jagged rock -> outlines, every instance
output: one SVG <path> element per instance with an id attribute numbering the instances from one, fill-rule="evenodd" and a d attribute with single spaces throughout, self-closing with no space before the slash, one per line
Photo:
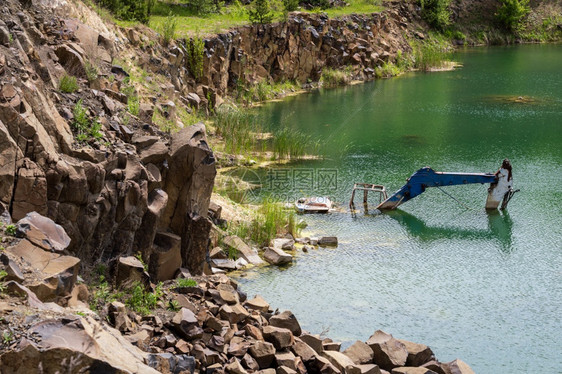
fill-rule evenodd
<path id="1" fill-rule="evenodd" d="M 293 251 L 294 249 L 294 245 L 295 241 L 292 239 L 281 238 L 277 238 L 272 240 L 272 247 L 277 249 Z"/>
<path id="2" fill-rule="evenodd" d="M 230 305 L 226 304 L 220 307 L 219 311 L 221 318 L 228 321 L 233 324 L 240 322 L 247 318 L 249 314 L 243 306 L 239 304 Z"/>
<path id="3" fill-rule="evenodd" d="M 227 284 L 219 284 L 217 287 L 219 294 L 220 299 L 225 303 L 232 305 L 237 304 L 240 302 L 238 293 L 231 285 Z"/>
<path id="4" fill-rule="evenodd" d="M 84 284 L 78 284 L 71 290 L 70 297 L 66 305 L 71 308 L 81 307 L 82 308 L 87 309 L 90 307 L 88 306 L 89 294 L 88 287 Z"/>
<path id="5" fill-rule="evenodd" d="M 3 183 L 0 183 L 0 202 L 10 204 L 12 198 L 16 173 L 16 160 L 23 157 L 20 150 L 14 140 L 12 139 L 8 130 L 0 118 L 0 179 Z"/>
<path id="6" fill-rule="evenodd" d="M 29 212 L 35 211 L 44 216 L 47 212 L 47 182 L 44 171 L 35 163 L 25 158 L 23 166 L 18 169 L 17 176 L 17 182 L 14 191 L 12 205 L 12 217 L 17 220 L 21 219 Z"/>
<path id="7" fill-rule="evenodd" d="M 21 258 L 30 268 L 34 270 L 34 278 L 30 280 L 29 289 L 35 293 L 40 300 L 45 301 L 50 301 L 59 296 L 64 296 L 70 293 L 76 281 L 80 262 L 78 258 L 70 256 L 60 256 L 62 255 L 47 252 L 42 249 L 35 246 L 30 242 L 26 240 L 22 240 L 16 246 L 6 249 L 6 253 L 17 258 Z"/>
<path id="8" fill-rule="evenodd" d="M 247 341 L 240 337 L 235 336 L 230 340 L 229 345 L 227 352 L 230 356 L 231 355 L 239 357 L 244 356 L 250 347 L 251 343 Z"/>
<path id="9" fill-rule="evenodd" d="M 341 374 L 341 371 L 337 368 L 326 358 L 319 355 L 317 355 L 311 362 L 309 365 L 313 370 L 311 371 L 316 372 L 323 374 Z"/>
<path id="10" fill-rule="evenodd" d="M 245 329 L 247 335 L 257 340 L 263 341 L 264 340 L 263 335 L 261 331 L 258 327 L 248 324 L 245 326 L 244 327 L 244 331 Z"/>
<path id="11" fill-rule="evenodd" d="M 148 285 L 149 281 L 149 277 L 145 270 L 143 265 L 140 260 L 132 256 L 126 257 L 120 257 L 117 264 L 116 277 L 116 285 L 120 287 L 123 286 L 130 286 L 136 282 L 140 282 L 141 284 Z"/>
<path id="12" fill-rule="evenodd" d="M 272 326 L 264 326 L 262 331 L 265 340 L 273 343 L 276 349 L 282 349 L 290 347 L 294 343 L 294 339 L 293 335 L 290 330 L 283 328 L 276 327 Z"/>
<path id="13" fill-rule="evenodd" d="M 299 357 L 303 358 L 302 359 L 305 363 L 312 360 L 318 353 L 315 351 L 307 344 L 299 338 L 296 338 L 296 339 L 295 343 L 291 346 L 291 350 Z"/>
<path id="14" fill-rule="evenodd" d="M 285 366 L 279 366 L 276 371 L 277 374 L 297 374 L 297 372 L 295 370 Z"/>
<path id="15" fill-rule="evenodd" d="M 324 351 L 323 356 L 329 360 L 331 364 L 335 366 L 336 368 L 342 372 L 344 372 L 346 367 L 349 366 L 354 365 L 354 362 L 346 355 L 340 352 L 336 351 Z"/>
<path id="16" fill-rule="evenodd" d="M 268 368 L 274 360 L 276 351 L 274 345 L 268 342 L 258 341 L 255 341 L 249 350 L 250 355 L 255 359 L 261 369 Z"/>
<path id="17" fill-rule="evenodd" d="M 292 255 L 288 254 L 282 250 L 277 248 L 266 247 L 264 252 L 264 256 L 265 260 L 271 264 L 276 265 L 280 265 L 287 264 L 292 262 Z"/>
<path id="18" fill-rule="evenodd" d="M 391 374 L 436 374 L 436 373 L 426 368 L 420 367 L 400 367 L 392 369 Z"/>
<path id="19" fill-rule="evenodd" d="M 154 243 L 152 252 L 150 256 L 149 265 L 149 273 L 158 281 L 163 281 L 173 279 L 179 270 L 181 263 L 181 238 L 175 234 L 164 232 L 157 232 L 154 238 Z"/>
<path id="20" fill-rule="evenodd" d="M 141 150 L 139 156 L 141 160 L 144 164 L 152 163 L 155 164 L 159 164 L 165 160 L 168 153 L 168 147 L 163 142 L 157 141 L 151 145 Z"/>
<path id="21" fill-rule="evenodd" d="M 23 282 L 25 278 L 19 267 L 16 262 L 10 259 L 6 254 L 2 253 L 0 256 L 0 262 L 2 263 L 7 274 L 3 279 L 3 281 L 10 281 Z"/>
<path id="22" fill-rule="evenodd" d="M 470 367 L 470 366 L 461 360 L 457 359 L 455 360 L 445 364 L 445 371 L 449 374 L 474 374 L 474 372 Z"/>
<path id="23" fill-rule="evenodd" d="M 248 374 L 246 370 L 243 367 L 240 362 L 237 358 L 233 358 L 225 367 L 225 369 L 227 373 L 236 374 Z"/>
<path id="24" fill-rule="evenodd" d="M 211 265 L 217 268 L 222 269 L 229 271 L 236 270 L 238 267 L 236 262 L 232 260 L 228 259 L 212 259 L 211 261 Z"/>
<path id="25" fill-rule="evenodd" d="M 355 343 L 346 349 L 343 353 L 347 355 L 356 365 L 371 363 L 373 359 L 374 354 L 370 346 L 365 343 L 361 341 L 356 341 Z"/>
<path id="26" fill-rule="evenodd" d="M 244 355 L 241 361 L 242 363 L 245 368 L 253 371 L 257 371 L 259 370 L 259 366 L 256 360 L 248 353 Z"/>
<path id="27" fill-rule="evenodd" d="M 172 135 L 170 146 L 169 169 L 163 190 L 168 194 L 168 204 L 159 224 L 163 227 L 169 226 L 174 232 L 182 237 L 182 265 L 186 267 L 194 274 L 201 274 L 205 260 L 211 223 L 207 218 L 208 208 L 216 173 L 214 156 L 207 143 L 204 124 L 201 123 L 187 127 Z"/>
<path id="28" fill-rule="evenodd" d="M 46 320 L 31 326 L 28 332 L 36 337 L 33 341 L 29 340 L 15 349 L 7 352 L 0 356 L 0 366 L 5 374 L 20 373 L 33 373 L 40 367 L 46 372 L 62 372 L 70 370 L 74 372 L 132 372 L 142 374 L 155 374 L 159 372 L 144 364 L 147 354 L 135 347 L 129 342 L 117 331 L 106 326 L 103 327 L 91 317 Z"/>
<path id="29" fill-rule="evenodd" d="M 322 343 L 322 344 L 324 351 L 340 351 L 341 346 L 341 342 L 335 342 L 328 338 L 326 338 Z"/>
<path id="30" fill-rule="evenodd" d="M 124 304 L 118 301 L 114 301 L 109 304 L 108 309 L 108 316 L 109 322 L 119 331 L 124 332 L 133 331 L 132 322 L 127 314 L 127 310 Z"/>
<path id="31" fill-rule="evenodd" d="M 374 363 L 386 370 L 392 370 L 393 368 L 405 365 L 408 355 L 405 345 L 390 335 L 378 329 L 368 340 L 367 343 L 370 346 L 374 353 Z"/>
<path id="32" fill-rule="evenodd" d="M 70 238 L 61 226 L 56 224 L 54 221 L 35 212 L 31 212 L 17 222 L 17 235 L 20 237 L 24 237 L 37 246 L 49 251 L 54 251 L 59 252 L 66 249 L 70 243 Z"/>
<path id="33" fill-rule="evenodd" d="M 296 370 L 296 359 L 295 355 L 291 352 L 290 351 L 286 351 L 284 352 L 277 352 L 275 355 L 275 359 L 278 366 L 283 366 L 288 368 L 294 371 Z"/>
<path id="34" fill-rule="evenodd" d="M 346 373 L 349 374 L 381 374 L 381 371 L 378 365 L 372 364 L 365 364 L 361 365 L 351 365 L 347 367 L 346 368 Z"/>
<path id="35" fill-rule="evenodd" d="M 245 303 L 246 307 L 253 310 L 257 310 L 262 312 L 266 312 L 268 311 L 270 307 L 268 303 L 259 295 L 255 295 L 257 296 L 255 298 L 251 300 L 247 300 Z"/>
<path id="36" fill-rule="evenodd" d="M 227 246 L 237 251 L 237 253 L 249 263 L 257 265 L 264 263 L 258 255 L 257 252 L 252 249 L 237 236 L 234 235 L 223 238 L 223 243 Z"/>
<path id="37" fill-rule="evenodd" d="M 45 311 L 49 311 L 62 312 L 64 309 L 57 304 L 49 302 L 45 303 L 41 302 L 35 293 L 26 287 L 14 281 L 10 281 L 5 284 L 5 290 L 8 295 L 14 295 L 27 298 L 27 302 L 29 306 L 36 309 Z"/>
<path id="38" fill-rule="evenodd" d="M 172 326 L 181 334 L 188 340 L 191 340 L 201 338 L 203 331 L 198 325 L 199 321 L 195 314 L 190 310 L 186 308 L 182 308 L 180 311 L 175 314 L 171 322 Z"/>
<path id="39" fill-rule="evenodd" d="M 148 355 L 146 361 L 149 366 L 157 370 L 161 373 L 183 374 L 188 373 L 193 374 L 195 371 L 196 363 L 194 357 L 185 355 L 174 355 L 170 353 L 161 353 L 157 354 L 152 354 Z"/>
<path id="40" fill-rule="evenodd" d="M 300 325 L 298 321 L 292 312 L 287 310 L 277 315 L 272 316 L 269 321 L 271 326 L 279 327 L 288 329 L 292 332 L 294 336 L 300 336 L 302 332 Z"/>
<path id="41" fill-rule="evenodd" d="M 338 245 L 338 241 L 337 237 L 320 237 L 318 241 L 318 245 L 323 246 L 336 246 Z"/>
<path id="42" fill-rule="evenodd" d="M 304 334 L 299 336 L 300 339 L 314 350 L 316 353 L 321 355 L 324 351 L 323 345 L 322 343 L 322 339 L 319 338 L 319 336 L 307 334 Z"/>
<path id="43" fill-rule="evenodd" d="M 434 360 L 428 362 L 421 366 L 431 370 L 438 374 L 449 374 L 445 369 L 447 365 Z"/>
<path id="44" fill-rule="evenodd" d="M 428 346 L 421 344 L 411 342 L 406 340 L 398 339 L 398 341 L 405 345 L 406 349 L 408 353 L 408 357 L 406 362 L 406 366 L 410 366 L 414 367 L 421 366 L 435 358 L 432 351 Z"/>

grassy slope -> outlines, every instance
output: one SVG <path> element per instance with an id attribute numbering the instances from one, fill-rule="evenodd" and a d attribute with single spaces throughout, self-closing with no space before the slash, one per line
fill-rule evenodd
<path id="1" fill-rule="evenodd" d="M 177 37 L 187 37 L 199 34 L 207 35 L 224 32 L 234 27 L 249 24 L 247 12 L 247 6 L 243 6 L 238 3 L 234 3 L 223 8 L 220 14 L 214 13 L 204 16 L 197 16 L 188 8 L 179 4 L 175 4 L 169 0 L 159 0 L 156 4 L 150 19 L 150 27 L 158 31 L 163 29 L 163 25 L 167 22 L 167 18 L 171 14 L 176 17 L 177 25 Z M 341 8 L 335 8 L 323 10 L 317 9 L 308 11 L 302 10 L 308 12 L 324 12 L 330 17 L 335 17 L 353 13 L 364 14 L 381 11 L 384 7 L 374 4 L 380 2 L 376 0 L 348 0 L 349 6 Z M 281 21 L 284 17 L 280 2 L 272 1 L 274 21 Z"/>

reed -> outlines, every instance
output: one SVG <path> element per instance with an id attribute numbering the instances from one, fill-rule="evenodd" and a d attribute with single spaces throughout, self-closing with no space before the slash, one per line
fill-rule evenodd
<path id="1" fill-rule="evenodd" d="M 216 135 L 221 136 L 225 142 L 225 152 L 233 154 L 246 154 L 257 149 L 259 144 L 257 134 L 261 132 L 261 124 L 257 115 L 247 110 L 243 110 L 229 106 L 222 106 L 217 108 L 214 123 L 215 131 Z"/>
<path id="2" fill-rule="evenodd" d="M 284 127 L 273 135 L 273 159 L 296 159 L 301 158 L 307 155 L 315 155 L 319 152 L 320 144 L 319 142 L 314 140 L 311 136 L 296 130 L 291 129 L 287 127 Z"/>

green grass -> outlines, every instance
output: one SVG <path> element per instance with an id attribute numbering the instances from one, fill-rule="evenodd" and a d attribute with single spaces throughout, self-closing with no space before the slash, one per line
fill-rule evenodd
<path id="1" fill-rule="evenodd" d="M 324 68 L 322 71 L 321 80 L 323 87 L 334 87 L 344 85 L 351 81 L 351 67 L 348 67 L 342 70 L 338 69 Z"/>
<path id="2" fill-rule="evenodd" d="M 234 27 L 250 24 L 247 10 L 248 6 L 241 5 L 238 1 L 221 8 L 221 13 L 212 13 L 202 16 L 195 14 L 193 10 L 168 1 L 157 1 L 153 10 L 149 25 L 156 30 L 163 30 L 166 24 L 168 15 L 172 14 L 176 17 L 177 23 L 177 38 L 191 37 L 200 33 L 206 35 L 224 32 Z M 330 17 L 337 17 L 353 13 L 361 14 L 365 14 L 382 11 L 381 0 L 348 0 L 348 6 L 339 8 L 333 8 L 321 10 L 317 9 L 312 10 L 300 9 L 302 11 L 312 13 L 316 13 L 321 12 L 325 13 Z M 273 22 L 281 21 L 285 19 L 282 2 L 271 2 L 273 8 Z"/>
<path id="3" fill-rule="evenodd" d="M 188 278 L 180 278 L 176 280 L 176 283 L 177 287 L 183 288 L 184 287 L 195 287 L 198 285 L 196 281 L 194 279 Z"/>
<path id="4" fill-rule="evenodd" d="M 160 283 L 157 285 L 154 292 L 146 291 L 143 284 L 136 282 L 133 286 L 129 291 L 129 298 L 126 299 L 125 304 L 133 310 L 138 313 L 142 315 L 148 315 L 152 310 L 156 308 L 158 301 L 163 297 L 162 284 Z"/>
<path id="5" fill-rule="evenodd" d="M 314 155 L 318 154 L 320 144 L 319 141 L 315 141 L 312 137 L 297 130 L 292 129 L 285 127 L 275 133 L 273 137 L 273 158 L 278 160 L 281 159 L 297 159 L 307 155 Z"/>
<path id="6" fill-rule="evenodd" d="M 216 110 L 214 121 L 215 134 L 223 138 L 225 143 L 225 147 L 224 151 L 231 154 L 247 154 L 258 149 L 259 147 L 258 133 L 262 132 L 262 127 L 258 115 L 246 109 L 241 109 L 234 107 L 224 105 Z"/>
<path id="7" fill-rule="evenodd" d="M 449 52 L 450 45 L 443 35 L 432 33 L 427 39 L 422 42 L 413 42 L 412 46 L 414 58 L 414 67 L 423 71 L 428 71 L 433 68 L 443 67 L 450 59 L 450 50 Z"/>
<path id="8" fill-rule="evenodd" d="M 17 230 L 16 225 L 12 224 L 10 224 L 5 227 L 5 233 L 12 236 L 15 236 Z"/>
<path id="9" fill-rule="evenodd" d="M 64 93 L 73 93 L 78 90 L 78 86 L 77 79 L 76 77 L 65 74 L 61 79 L 59 83 L 59 90 Z"/>
<path id="10" fill-rule="evenodd" d="M 242 85 L 244 84 L 239 84 L 236 90 L 235 95 L 236 101 L 241 104 L 247 106 L 251 105 L 253 103 L 266 101 L 285 96 L 286 94 L 298 91 L 301 86 L 298 82 L 287 80 L 280 82 L 274 82 L 270 83 L 264 80 L 262 80 L 254 84 Z"/>
<path id="11" fill-rule="evenodd" d="M 243 222 L 233 227 L 229 228 L 230 233 L 237 235 L 243 239 L 250 240 L 260 246 L 267 246 L 271 240 L 281 234 L 290 233 L 294 236 L 298 236 L 299 230 L 296 223 L 295 212 L 284 208 L 280 203 L 267 199 L 257 210 L 253 219 L 249 222 Z"/>

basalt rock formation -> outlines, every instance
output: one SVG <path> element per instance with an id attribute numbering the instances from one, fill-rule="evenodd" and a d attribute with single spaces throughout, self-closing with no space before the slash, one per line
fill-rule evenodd
<path id="1" fill-rule="evenodd" d="M 123 112 L 128 98 L 119 91 L 128 72 L 110 63 L 124 46 L 120 35 L 108 30 L 99 19 L 95 29 L 60 13 L 60 3 L 33 1 L 33 6 L 26 7 L 16 0 L 7 0 L 0 6 L 0 72 L 0 201 L 16 221 L 33 211 L 50 218 L 63 227 L 71 240 L 66 252 L 81 259 L 85 267 L 100 261 L 106 262 L 125 254 L 140 252 L 148 264 L 154 250 L 153 242 L 159 232 L 181 236 L 181 249 L 184 265 L 196 273 L 202 272 L 201 264 L 191 258 L 204 258 L 210 225 L 206 217 L 215 174 L 215 159 L 207 142 L 204 124 L 184 128 L 171 136 L 158 130 L 148 122 L 132 116 L 125 122 Z M 76 141 L 77 129 L 72 126 L 78 114 L 75 107 L 82 104 L 89 122 L 100 126 L 97 141 L 91 134 L 82 142 Z M 59 91 L 59 82 L 65 75 L 78 77 L 78 90 L 67 94 Z M 95 77 L 87 76 L 94 57 L 100 74 Z M 172 249 L 161 245 L 158 253 Z M 65 4 L 68 10 L 79 11 L 70 4 Z M 106 79 L 110 70 L 115 80 Z"/>

